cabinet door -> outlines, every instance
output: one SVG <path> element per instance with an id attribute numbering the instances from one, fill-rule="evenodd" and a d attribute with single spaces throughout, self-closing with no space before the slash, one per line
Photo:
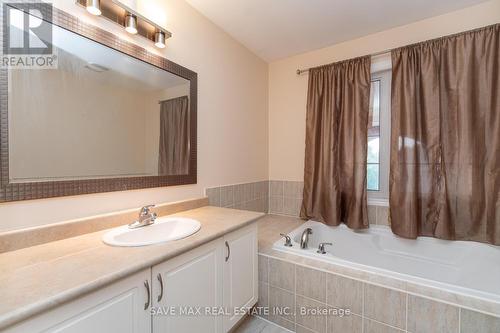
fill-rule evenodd
<path id="1" fill-rule="evenodd" d="M 211 315 L 205 312 L 206 307 L 213 308 L 222 308 L 222 278 L 223 244 L 222 238 L 194 249 L 187 253 L 169 260 L 152 268 L 153 290 L 153 309 L 152 313 L 153 333 L 192 333 L 196 332 L 211 333 L 221 333 L 223 328 L 222 316 Z"/>
<path id="2" fill-rule="evenodd" d="M 224 317 L 224 331 L 227 332 L 243 317 L 242 311 L 234 312 L 234 308 L 252 307 L 257 302 L 258 296 L 258 288 L 257 239 L 257 222 L 253 224 L 229 234 L 224 237 L 226 254 L 224 265 L 224 286 L 223 290 L 224 298 L 224 307 L 233 313 Z"/>
<path id="3" fill-rule="evenodd" d="M 151 332 L 151 326 L 150 305 L 145 309 L 148 302 L 148 292 L 145 287 L 145 282 L 151 285 L 150 277 L 151 271 L 147 269 L 96 291 L 88 295 L 32 318 L 6 330 L 6 332 L 31 332 L 86 333 L 144 333 Z"/>

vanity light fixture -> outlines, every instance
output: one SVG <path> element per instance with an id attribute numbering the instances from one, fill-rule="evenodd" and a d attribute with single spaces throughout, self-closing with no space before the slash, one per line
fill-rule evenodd
<path id="1" fill-rule="evenodd" d="M 102 13 L 100 7 L 100 0 L 86 0 L 86 10 L 91 14 L 96 16 L 100 16 Z"/>
<path id="2" fill-rule="evenodd" d="M 125 17 L 125 29 L 128 33 L 132 34 L 136 34 L 138 33 L 137 26 L 137 16 L 128 12 L 127 13 Z"/>
<path id="3" fill-rule="evenodd" d="M 165 48 L 165 33 L 162 31 L 156 31 L 154 36 L 155 46 L 161 49 Z"/>
<path id="4" fill-rule="evenodd" d="M 165 28 L 142 15 L 134 9 L 135 6 L 130 7 L 127 3 L 138 1 L 136 0 L 78 0 L 73 0 L 81 7 L 93 15 L 101 17 L 110 21 L 124 28 L 129 34 L 143 37 L 154 43 L 157 48 L 162 49 L 166 47 L 166 40 L 172 37 L 172 33 Z"/>

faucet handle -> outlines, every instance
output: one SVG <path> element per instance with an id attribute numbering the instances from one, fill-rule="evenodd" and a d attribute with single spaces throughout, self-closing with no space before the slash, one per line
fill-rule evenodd
<path id="1" fill-rule="evenodd" d="M 326 254 L 325 247 L 326 245 L 330 245 L 330 246 L 334 244 L 327 242 L 325 243 L 319 243 L 319 244 L 318 248 L 317 253 L 324 254 Z"/>
<path id="2" fill-rule="evenodd" d="M 145 216 L 150 214 L 150 209 L 156 206 L 154 204 L 150 204 L 150 205 L 143 206 L 140 210 L 140 216 Z"/>
<path id="3" fill-rule="evenodd" d="M 291 239 L 290 236 L 286 235 L 287 234 L 280 233 L 281 236 L 285 238 L 285 242 L 284 246 L 288 247 L 292 247 Z"/>

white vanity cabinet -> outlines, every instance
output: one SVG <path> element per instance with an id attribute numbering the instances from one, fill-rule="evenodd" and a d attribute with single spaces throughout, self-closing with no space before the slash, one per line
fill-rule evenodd
<path id="1" fill-rule="evenodd" d="M 242 308 L 253 306 L 257 301 L 258 296 L 257 233 L 257 223 L 248 226 L 228 234 L 221 238 L 152 268 L 153 292 L 153 329 L 153 333 L 172 333 L 193 332 L 214 333 L 227 332 L 243 317 Z M 231 310 L 236 307 L 240 310 L 236 314 Z M 176 311 L 176 313 L 166 314 L 167 311 Z"/>
<path id="2" fill-rule="evenodd" d="M 257 223 L 236 231 L 225 236 L 224 241 L 226 253 L 224 260 L 224 274 L 223 278 L 224 284 L 223 292 L 224 306 L 229 309 L 239 308 L 250 307 L 256 304 L 258 297 L 258 282 Z M 224 316 L 224 332 L 228 332 L 244 315 L 241 310 L 239 312 Z"/>
<path id="3" fill-rule="evenodd" d="M 146 333 L 151 332 L 150 299 L 146 287 L 151 285 L 149 268 L 138 273 L 56 308 L 48 311 L 7 329 L 5 333 L 46 332 L 71 333 L 109 333 L 113 332 L 128 333 Z"/>
<path id="4" fill-rule="evenodd" d="M 153 305 L 152 318 L 153 332 L 157 333 L 192 332 L 198 332 L 215 333 L 222 332 L 223 324 L 221 316 L 206 315 L 206 308 L 223 307 L 223 281 L 222 276 L 223 266 L 223 239 L 218 239 L 177 257 L 152 267 L 153 289 Z"/>
<path id="5" fill-rule="evenodd" d="M 10 333 L 17 332 L 100 333 L 218 333 L 228 332 L 244 314 L 227 314 L 226 310 L 253 306 L 257 301 L 257 222 L 244 227 L 180 255 L 86 295 L 29 319 L 4 331 Z"/>

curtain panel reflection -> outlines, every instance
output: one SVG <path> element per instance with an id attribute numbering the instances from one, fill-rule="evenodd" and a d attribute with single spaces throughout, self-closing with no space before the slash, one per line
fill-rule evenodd
<path id="1" fill-rule="evenodd" d="M 500 203 L 499 199 L 500 181 L 500 25 L 493 26 L 397 49 L 392 52 L 393 75 L 392 82 L 390 201 L 391 226 L 394 233 L 407 238 L 415 238 L 420 235 L 455 240 L 473 240 L 500 245 Z"/>
<path id="2" fill-rule="evenodd" d="M 307 105 L 305 161 L 303 203 L 301 210 L 301 217 L 322 222 L 329 225 L 338 225 L 342 222 L 352 229 L 368 228 L 366 176 L 368 114 L 370 93 L 370 57 L 362 57 L 311 69 L 309 75 Z"/>
<path id="3" fill-rule="evenodd" d="M 189 100 L 187 96 L 184 96 L 167 100 L 160 102 L 160 132 L 159 155 L 158 171 L 160 175 L 183 175 L 189 173 L 189 139 L 190 135 L 189 130 Z"/>

